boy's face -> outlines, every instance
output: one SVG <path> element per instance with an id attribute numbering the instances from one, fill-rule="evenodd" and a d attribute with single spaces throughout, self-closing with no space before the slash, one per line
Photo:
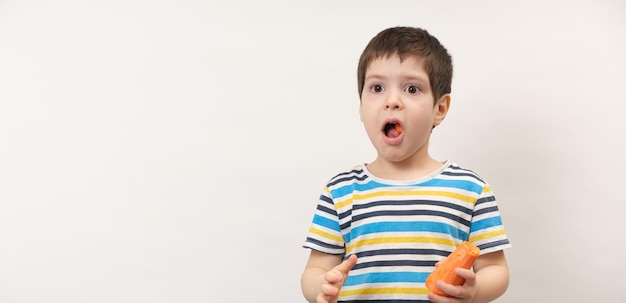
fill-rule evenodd
<path id="1" fill-rule="evenodd" d="M 430 86 L 429 78 L 424 68 L 423 60 L 415 57 L 407 57 L 401 62 L 399 56 L 394 55 L 389 57 L 382 57 L 372 61 L 366 71 L 359 113 L 369 138 L 378 152 L 379 158 L 395 162 L 413 159 L 418 160 L 428 156 L 428 142 L 432 127 L 441 123 L 448 109 L 450 97 L 447 93 L 436 104 Z"/>

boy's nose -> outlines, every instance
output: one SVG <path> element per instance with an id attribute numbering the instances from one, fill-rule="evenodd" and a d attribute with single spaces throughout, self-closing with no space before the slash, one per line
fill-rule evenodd
<path id="1" fill-rule="evenodd" d="M 399 94 L 398 94 L 394 92 L 390 92 L 387 97 L 386 99 L 385 106 L 386 109 L 393 109 L 395 110 L 400 109 L 403 107 L 401 98 L 400 98 Z"/>

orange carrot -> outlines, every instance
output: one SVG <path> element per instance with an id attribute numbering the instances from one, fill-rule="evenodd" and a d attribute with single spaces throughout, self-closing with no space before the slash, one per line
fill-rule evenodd
<path id="1" fill-rule="evenodd" d="M 480 249 L 470 242 L 465 241 L 460 245 L 447 258 L 442 261 L 426 279 L 426 286 L 432 293 L 443 296 L 448 296 L 436 287 L 435 283 L 439 280 L 454 285 L 461 285 L 464 283 L 464 279 L 458 276 L 454 271 L 457 267 L 466 269 L 470 269 L 480 254 Z"/>
<path id="2" fill-rule="evenodd" d="M 395 124 L 395 128 L 398 133 L 402 133 L 403 128 L 402 127 L 400 124 Z"/>

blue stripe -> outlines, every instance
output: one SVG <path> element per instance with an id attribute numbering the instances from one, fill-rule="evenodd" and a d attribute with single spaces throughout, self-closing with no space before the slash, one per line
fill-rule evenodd
<path id="1" fill-rule="evenodd" d="M 484 229 L 502 225 L 502 221 L 500 216 L 496 216 L 494 217 L 488 218 L 474 222 L 471 227 L 471 232 L 475 232 Z"/>
<path id="2" fill-rule="evenodd" d="M 380 222 L 367 224 L 356 227 L 352 229 L 351 234 L 355 235 L 355 236 L 368 234 L 386 232 L 434 232 L 448 234 L 459 240 L 468 240 L 468 233 L 465 232 L 445 223 L 435 222 L 426 222 L 414 221 L 412 222 Z"/>
<path id="3" fill-rule="evenodd" d="M 368 273 L 359 275 L 349 276 L 343 286 L 351 286 L 363 284 L 368 283 L 403 283 L 401 282 L 410 283 L 424 283 L 426 279 L 430 272 L 386 272 L 382 273 Z"/>
<path id="4" fill-rule="evenodd" d="M 422 186 L 433 187 L 443 187 L 456 188 L 461 189 L 479 194 L 483 191 L 483 186 L 472 181 L 464 180 L 458 180 L 436 179 L 432 179 L 425 182 L 416 185 Z"/>
<path id="5" fill-rule="evenodd" d="M 433 187 L 439 187 L 456 188 L 461 189 L 479 194 L 482 192 L 483 188 L 481 185 L 471 181 L 465 180 L 456 180 L 432 179 L 421 183 L 402 185 L 396 185 L 382 184 L 372 180 L 366 183 L 353 183 L 333 189 L 330 192 L 333 198 L 337 199 L 345 196 L 357 191 L 362 192 L 374 189 L 393 187 L 402 189 L 416 186 Z"/>
<path id="6" fill-rule="evenodd" d="M 373 189 L 386 187 L 390 187 L 391 185 L 380 184 L 380 183 L 373 181 L 369 181 L 369 182 L 362 184 L 357 183 L 353 183 L 330 190 L 331 196 L 335 199 L 343 197 L 352 193 L 355 191 L 363 191 Z"/>
<path id="7" fill-rule="evenodd" d="M 316 214 L 313 219 L 313 224 L 315 224 L 335 231 L 340 232 L 340 227 L 338 222 Z"/>

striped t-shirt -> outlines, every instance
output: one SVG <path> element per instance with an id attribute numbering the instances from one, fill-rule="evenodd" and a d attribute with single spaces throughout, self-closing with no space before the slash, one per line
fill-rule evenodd
<path id="1" fill-rule="evenodd" d="M 448 161 L 437 171 L 426 177 L 411 181 L 394 181 L 380 179 L 369 173 L 365 165 L 358 165 L 351 170 L 337 175 L 330 180 L 322 192 L 304 247 L 322 252 L 346 257 L 355 253 L 358 257 L 357 263 L 350 272 L 339 294 L 339 302 L 430 302 L 426 296 L 429 292 L 425 287 L 426 276 L 433 270 L 436 262 L 444 258 L 463 241 L 470 241 L 481 249 L 481 254 L 502 250 L 511 246 L 504 230 L 496 201 L 489 185 L 473 172 Z"/>

